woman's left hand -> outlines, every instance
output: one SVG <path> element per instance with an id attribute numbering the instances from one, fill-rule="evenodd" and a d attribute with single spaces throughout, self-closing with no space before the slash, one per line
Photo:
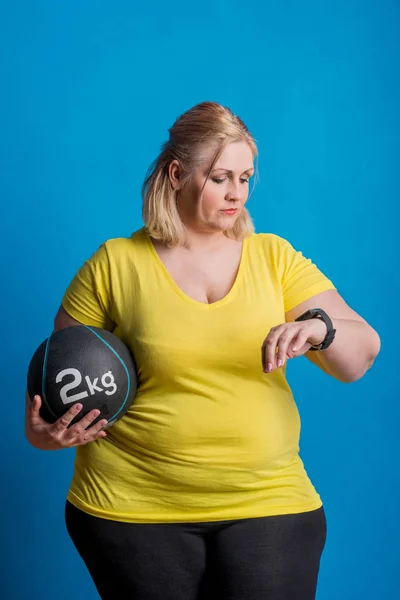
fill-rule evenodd
<path id="1" fill-rule="evenodd" d="M 327 334 L 327 328 L 324 322 L 320 319 L 313 318 L 305 321 L 291 322 L 286 322 L 271 329 L 262 346 L 262 364 L 264 372 L 268 373 L 277 368 L 282 367 L 287 359 L 298 357 L 303 355 L 309 350 L 311 346 L 321 344 Z"/>

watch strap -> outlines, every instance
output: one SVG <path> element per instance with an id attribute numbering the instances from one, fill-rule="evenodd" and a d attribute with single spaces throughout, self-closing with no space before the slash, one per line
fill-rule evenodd
<path id="1" fill-rule="evenodd" d="M 295 321 L 301 321 L 308 320 L 313 318 L 317 318 L 324 321 L 327 327 L 327 333 L 322 343 L 318 345 L 311 346 L 310 351 L 321 351 L 327 349 L 332 343 L 335 337 L 336 331 L 337 330 L 333 328 L 333 324 L 330 318 L 324 310 L 319 308 L 310 309 L 295 319 Z"/>

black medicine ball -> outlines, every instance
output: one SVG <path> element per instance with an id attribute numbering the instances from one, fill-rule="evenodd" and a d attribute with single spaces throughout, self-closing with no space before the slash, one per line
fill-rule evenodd
<path id="1" fill-rule="evenodd" d="M 137 378 L 134 360 L 127 346 L 117 337 L 104 329 L 84 325 L 68 327 L 54 333 L 38 347 L 29 364 L 27 382 L 28 393 L 32 401 L 35 395 L 41 395 L 42 401 L 40 413 L 45 422 L 53 423 L 79 401 L 84 407 L 74 419 L 71 425 L 77 422 L 92 409 L 98 409 L 102 412 L 92 424 L 104 418 L 109 421 L 106 427 L 110 426 L 124 415 L 132 403 L 137 390 Z"/>

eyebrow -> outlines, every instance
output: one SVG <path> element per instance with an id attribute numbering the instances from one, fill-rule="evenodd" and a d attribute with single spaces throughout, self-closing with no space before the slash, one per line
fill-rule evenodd
<path id="1" fill-rule="evenodd" d="M 216 168 L 215 170 L 214 168 L 212 172 L 217 171 L 223 171 L 229 173 L 229 174 L 233 174 L 233 171 L 228 169 L 220 168 Z M 251 167 L 244 171 L 243 172 L 243 173 L 247 173 L 255 170 L 254 167 Z"/>

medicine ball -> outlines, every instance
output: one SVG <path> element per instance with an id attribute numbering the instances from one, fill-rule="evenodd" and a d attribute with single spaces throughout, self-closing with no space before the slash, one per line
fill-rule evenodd
<path id="1" fill-rule="evenodd" d="M 101 328 L 81 325 L 68 327 L 53 333 L 38 347 L 29 364 L 27 380 L 28 393 L 31 400 L 38 394 L 42 399 L 40 414 L 46 422 L 53 423 L 79 401 L 84 407 L 74 419 L 70 426 L 77 422 L 92 409 L 98 409 L 102 412 L 91 425 L 104 418 L 108 420 L 106 427 L 110 427 L 124 415 L 132 403 L 137 389 L 137 377 L 134 359 L 126 345 L 115 335 Z"/>

